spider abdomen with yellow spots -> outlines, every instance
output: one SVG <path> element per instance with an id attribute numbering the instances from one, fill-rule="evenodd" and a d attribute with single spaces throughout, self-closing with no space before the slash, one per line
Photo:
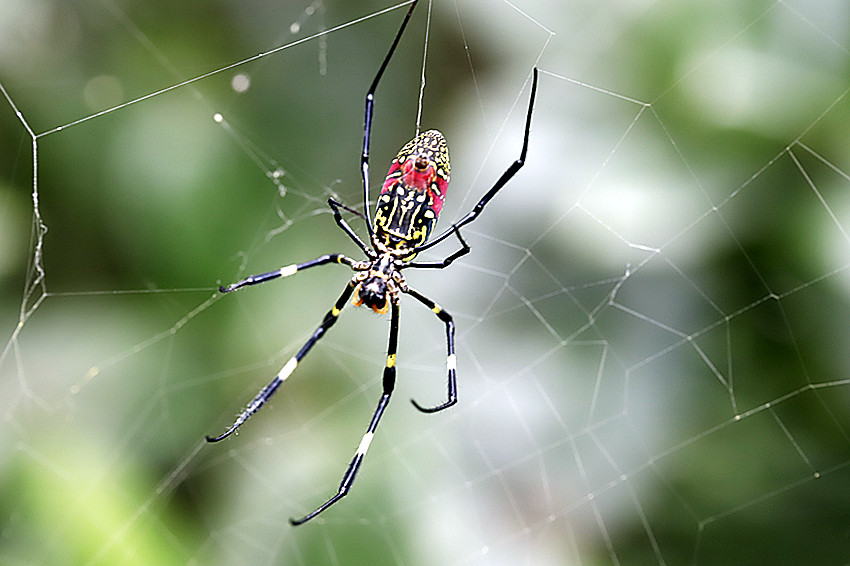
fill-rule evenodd
<path id="1" fill-rule="evenodd" d="M 374 220 L 376 239 L 389 249 L 412 249 L 426 242 L 441 212 L 450 177 L 450 164 L 448 148 L 444 137 L 438 130 L 429 130 L 420 134 L 403 146 L 392 162 L 378 201 Z M 406 261 L 412 260 L 416 253 L 401 258 Z"/>

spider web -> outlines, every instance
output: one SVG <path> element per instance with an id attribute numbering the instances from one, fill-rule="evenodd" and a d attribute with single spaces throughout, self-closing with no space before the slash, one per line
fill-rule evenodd
<path id="1" fill-rule="evenodd" d="M 442 129 L 453 153 L 453 180 L 440 226 L 462 217 L 518 154 L 532 67 L 541 67 L 528 164 L 464 233 L 473 251 L 446 270 L 407 272 L 408 282 L 453 313 L 457 326 L 459 404 L 437 415 L 420 415 L 407 400 L 438 403 L 445 391 L 443 324 L 414 301 L 402 301 L 397 390 L 350 495 L 311 523 L 292 529 L 286 519 L 307 513 L 333 493 L 379 398 L 388 320 L 350 306 L 266 408 L 226 443 L 207 445 L 202 436 L 220 432 L 310 335 L 351 275 L 329 266 L 221 298 L 216 285 L 333 251 L 357 254 L 324 205 L 329 195 L 361 208 L 358 167 L 364 93 L 402 18 L 403 3 L 182 2 L 177 6 L 110 0 L 13 0 L 0 7 L 0 172 L 0 266 L 4 338 L 0 364 L 0 564 L 587 564 L 846 563 L 849 518 L 848 325 L 850 318 L 850 158 L 846 151 L 850 47 L 843 2 L 582 2 L 422 0 L 377 93 L 371 163 L 376 184 L 394 154 L 421 127 Z M 448 241 L 423 255 L 435 261 L 454 250 Z"/>

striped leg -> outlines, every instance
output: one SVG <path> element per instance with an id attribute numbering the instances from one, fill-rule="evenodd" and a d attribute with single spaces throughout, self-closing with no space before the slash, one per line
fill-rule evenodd
<path id="1" fill-rule="evenodd" d="M 447 408 L 453 405 L 457 402 L 456 363 L 456 359 L 454 343 L 454 325 L 452 316 L 433 301 L 412 288 L 408 288 L 404 292 L 410 295 L 419 301 L 435 313 L 440 320 L 445 324 L 447 345 L 447 366 L 448 376 L 447 381 L 448 393 L 448 397 L 446 402 L 431 408 L 427 408 L 420 405 L 415 400 L 411 400 L 414 406 L 421 411 L 427 413 L 433 413 Z"/>
<path id="2" fill-rule="evenodd" d="M 307 262 L 285 266 L 277 270 L 260 274 L 250 276 L 236 283 L 225 286 L 221 286 L 218 290 L 222 293 L 226 293 L 234 291 L 243 287 L 263 283 L 281 277 L 287 277 L 294 274 L 299 271 L 312 267 L 329 263 L 338 263 L 352 266 L 355 261 L 341 254 L 327 254 Z"/>
<path id="3" fill-rule="evenodd" d="M 207 442 L 217 442 L 229 436 L 234 432 L 266 403 L 294 370 L 300 361 L 324 334 L 336 321 L 341 311 L 353 293 L 354 287 L 349 284 L 340 296 L 333 307 L 325 316 L 322 322 L 311 337 L 302 347 L 283 367 L 274 379 L 265 387 L 259 393 L 246 407 L 227 431 L 216 437 L 206 436 Z M 318 261 L 324 258 L 331 258 L 335 256 L 322 256 L 307 266 L 317 265 Z M 293 273 L 306 264 L 300 264 L 296 266 L 290 266 Z M 333 260 L 328 259 L 322 262 L 326 263 Z M 288 269 L 284 267 L 281 271 Z M 273 278 L 269 276 L 266 280 Z"/>
<path id="4" fill-rule="evenodd" d="M 329 507 L 348 493 L 370 445 L 381 418 L 389 402 L 391 394 L 394 388 L 396 372 L 395 368 L 398 336 L 399 311 L 397 302 L 393 302 L 392 307 L 387 359 L 383 374 L 383 392 L 366 432 L 363 436 L 358 448 L 345 473 L 339 486 L 337 493 L 312 512 L 299 519 L 290 519 L 291 524 L 299 525 L 311 519 Z"/>

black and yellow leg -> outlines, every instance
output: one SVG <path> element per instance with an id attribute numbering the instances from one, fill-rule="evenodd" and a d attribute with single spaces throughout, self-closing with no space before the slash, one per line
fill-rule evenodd
<path id="1" fill-rule="evenodd" d="M 447 370 L 448 374 L 447 381 L 447 401 L 434 407 L 428 408 L 422 406 L 414 400 L 411 400 L 415 407 L 421 411 L 427 413 L 434 413 L 454 405 L 457 401 L 456 366 L 457 366 L 456 359 L 454 341 L 454 325 L 452 316 L 433 301 L 412 288 L 403 291 L 419 301 L 435 313 L 440 320 L 445 324 L 447 347 Z"/>
<path id="2" fill-rule="evenodd" d="M 352 266 L 355 261 L 341 254 L 327 254 L 303 263 L 285 266 L 277 270 L 260 274 L 250 276 L 236 283 L 225 286 L 221 286 L 218 290 L 222 293 L 226 293 L 234 291 L 245 286 L 260 284 L 275 279 L 283 277 L 287 277 L 305 269 L 316 266 L 331 263 L 338 263 Z"/>
<path id="3" fill-rule="evenodd" d="M 383 374 L 383 391 L 375 411 L 366 432 L 363 436 L 357 450 L 346 471 L 339 486 L 337 493 L 312 512 L 299 519 L 290 519 L 291 524 L 299 525 L 313 518 L 343 497 L 348 493 L 370 445 L 381 418 L 388 404 L 395 384 L 396 372 L 396 357 L 398 340 L 399 320 L 399 311 L 397 303 L 391 303 L 391 318 L 387 359 Z"/>
<path id="4" fill-rule="evenodd" d="M 300 361 L 324 334 L 336 321 L 341 311 L 353 293 L 354 287 L 349 284 L 337 300 L 332 309 L 328 311 L 319 327 L 302 347 L 283 367 L 271 382 L 259 392 L 257 396 L 250 402 L 227 431 L 216 437 L 206 436 L 207 442 L 217 442 L 227 437 L 237 430 L 245 421 L 262 408 L 265 404 L 294 370 Z"/>

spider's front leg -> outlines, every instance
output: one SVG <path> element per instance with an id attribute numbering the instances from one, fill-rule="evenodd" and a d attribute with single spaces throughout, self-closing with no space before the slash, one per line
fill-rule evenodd
<path id="1" fill-rule="evenodd" d="M 259 274 L 252 275 L 240 281 L 226 286 L 220 286 L 218 290 L 222 293 L 231 292 L 246 286 L 254 285 L 264 283 L 271 280 L 292 275 L 299 271 L 309 268 L 330 263 L 338 263 L 347 265 L 352 268 L 356 262 L 353 260 L 341 254 L 327 254 L 303 263 L 287 265 L 277 270 Z"/>
<path id="2" fill-rule="evenodd" d="M 388 404 L 395 384 L 396 370 L 396 359 L 399 324 L 399 316 L 398 301 L 394 299 L 391 303 L 391 319 L 387 359 L 383 374 L 383 391 L 375 411 L 366 432 L 363 436 L 357 450 L 341 480 L 337 493 L 312 512 L 299 519 L 290 519 L 291 525 L 300 525 L 313 518 L 343 497 L 348 493 L 370 445 L 381 418 Z"/>
<path id="3" fill-rule="evenodd" d="M 262 408 L 294 370 L 300 361 L 324 334 L 336 321 L 342 309 L 346 305 L 354 290 L 354 286 L 349 283 L 330 311 L 328 311 L 319 327 L 315 330 L 313 334 L 297 353 L 283 367 L 271 382 L 259 392 L 240 414 L 231 426 L 222 434 L 214 437 L 206 436 L 207 442 L 218 442 L 234 433 L 245 421 Z"/>

